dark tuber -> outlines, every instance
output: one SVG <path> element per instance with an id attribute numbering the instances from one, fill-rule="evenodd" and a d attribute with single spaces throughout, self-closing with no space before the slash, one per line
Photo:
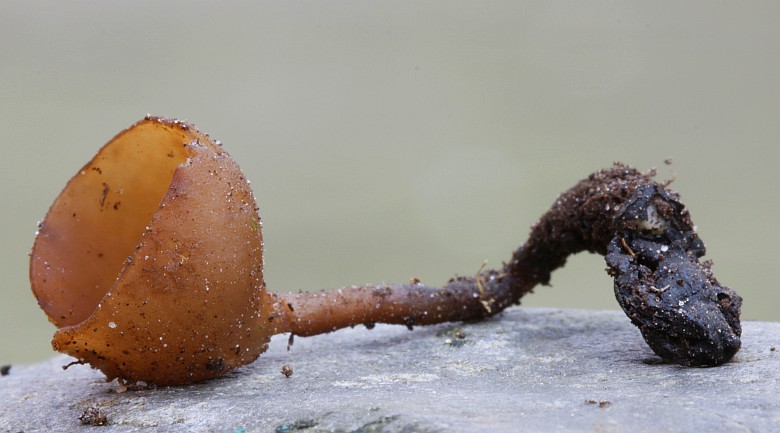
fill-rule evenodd
<path id="1" fill-rule="evenodd" d="M 52 323 L 58 327 L 52 342 L 53 347 L 101 370 L 109 380 L 117 378 L 124 383 L 146 382 L 157 385 L 187 384 L 215 377 L 255 360 L 266 348 L 272 334 L 309 336 L 359 324 L 391 323 L 412 326 L 491 317 L 516 302 L 537 284 L 548 284 L 551 272 L 564 264 L 568 255 L 585 250 L 605 255 L 620 305 L 656 353 L 667 360 L 690 366 L 714 366 L 728 361 L 740 349 L 740 296 L 714 279 L 708 262 L 699 262 L 705 250 L 679 197 L 647 175 L 622 164 L 594 173 L 557 198 L 552 208 L 533 226 L 530 237 L 501 269 L 481 271 L 474 277 L 456 277 L 439 289 L 421 284 L 365 286 L 311 293 L 289 294 L 267 292 L 263 278 L 263 249 L 260 216 L 249 184 L 233 159 L 213 139 L 183 121 L 149 116 L 113 138 L 68 183 L 41 223 L 31 254 L 30 275 L 33 292 Z"/>

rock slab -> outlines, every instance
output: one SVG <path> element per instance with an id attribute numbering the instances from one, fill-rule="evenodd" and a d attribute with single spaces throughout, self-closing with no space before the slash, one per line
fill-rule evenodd
<path id="1" fill-rule="evenodd" d="M 61 355 L 33 366 L 14 366 L 0 380 L 0 432 L 138 432 L 142 431 L 250 433 L 255 432 L 351 433 L 389 432 L 780 432 L 780 323 L 743 322 L 743 347 L 732 362 L 717 368 L 688 368 L 660 363 L 625 316 L 621 312 L 513 308 L 486 322 L 463 324 L 446 324 L 409 330 L 399 326 L 377 326 L 371 331 L 359 327 L 312 338 L 297 338 L 288 352 L 286 336 L 275 336 L 269 349 L 258 361 L 219 379 L 195 385 L 122 392 L 117 383 L 106 383 L 100 373 L 81 365 L 61 370 L 72 359 Z M 282 374 L 283 366 L 292 368 L 292 376 Z"/>

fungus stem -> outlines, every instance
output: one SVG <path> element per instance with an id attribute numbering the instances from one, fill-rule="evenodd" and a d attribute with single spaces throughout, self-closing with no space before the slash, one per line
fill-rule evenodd
<path id="1" fill-rule="evenodd" d="M 440 288 L 432 287 L 420 283 L 403 285 L 385 285 L 343 288 L 312 293 L 273 294 L 284 311 L 284 325 L 280 325 L 280 332 L 289 332 L 301 336 L 309 336 L 363 324 L 370 328 L 376 323 L 401 324 L 411 329 L 416 325 L 427 325 L 452 321 L 477 320 L 492 316 L 518 301 L 517 292 L 513 291 L 507 275 L 494 271 L 486 271 L 474 277 L 456 277 Z M 483 289 L 482 294 L 479 289 L 480 284 Z"/>

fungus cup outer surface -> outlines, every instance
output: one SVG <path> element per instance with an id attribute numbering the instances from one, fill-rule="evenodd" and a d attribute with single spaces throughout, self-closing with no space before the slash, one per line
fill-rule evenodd
<path id="1" fill-rule="evenodd" d="M 261 224 L 253 194 L 238 165 L 218 144 L 189 124 L 172 119 L 147 117 L 116 136 L 68 183 L 41 224 L 31 255 L 30 275 L 33 291 L 50 320 L 59 328 L 52 341 L 54 349 L 70 355 L 104 372 L 108 379 L 168 385 L 191 383 L 223 375 L 228 371 L 255 360 L 266 348 L 270 337 L 269 320 L 272 304 L 266 291 L 263 276 Z"/>

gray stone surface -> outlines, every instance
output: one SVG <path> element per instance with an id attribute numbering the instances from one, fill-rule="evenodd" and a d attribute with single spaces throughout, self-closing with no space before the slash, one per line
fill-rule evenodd
<path id="1" fill-rule="evenodd" d="M 38 365 L 12 368 L 9 375 L 0 378 L 0 432 L 68 431 L 131 432 L 139 431 L 248 433 L 253 432 L 722 432 L 780 432 L 780 323 L 744 322 L 743 348 L 732 362 L 719 368 L 699 369 L 660 364 L 621 312 L 513 308 L 484 323 L 442 325 L 409 331 L 401 326 L 378 326 L 370 331 L 358 328 L 310 338 L 298 338 L 288 353 L 285 336 L 275 336 L 270 349 L 256 362 L 217 380 L 196 385 L 117 393 L 117 383 L 105 383 L 100 374 L 80 365 L 64 371 L 59 367 L 71 360 L 61 355 Z M 108 417 L 108 427 L 83 426 L 78 417 L 89 408 L 98 408 Z M 279 372 L 285 363 L 295 370 L 289 379 Z"/>

